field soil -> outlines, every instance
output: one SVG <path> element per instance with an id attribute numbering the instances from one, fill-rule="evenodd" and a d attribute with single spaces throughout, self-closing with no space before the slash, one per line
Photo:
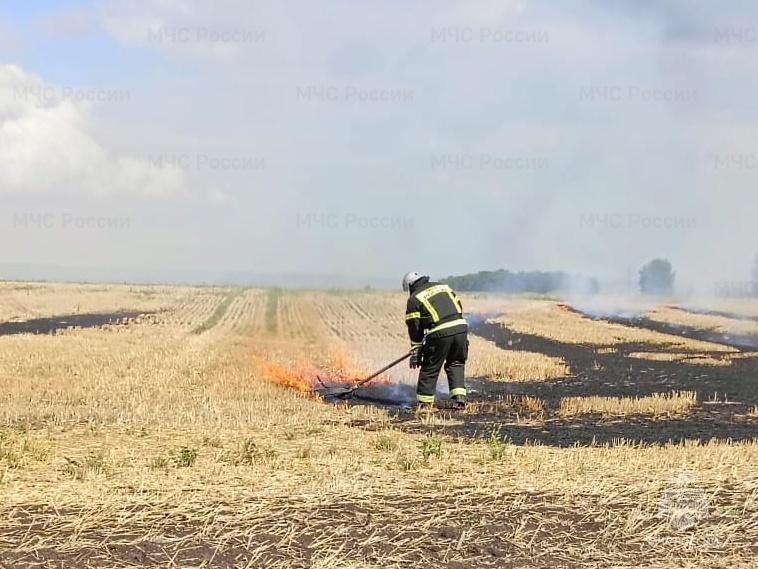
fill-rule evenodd
<path id="1" fill-rule="evenodd" d="M 326 400 L 313 392 L 321 383 L 346 386 L 407 351 L 402 294 L 373 292 L 3 283 L 0 292 L 0 568 L 175 567 L 367 568 L 594 567 L 719 568 L 752 567 L 758 555 L 758 320 L 758 302 L 746 301 L 701 306 L 659 305 L 640 311 L 597 314 L 555 301 L 485 295 L 461 295 L 471 326 L 471 358 L 466 369 L 471 403 L 462 413 L 450 410 L 442 375 L 435 411 L 413 410 L 414 372 L 398 366 L 345 401 Z"/>

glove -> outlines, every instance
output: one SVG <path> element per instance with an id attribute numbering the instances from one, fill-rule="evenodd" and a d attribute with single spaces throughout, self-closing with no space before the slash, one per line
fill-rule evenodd
<path id="1" fill-rule="evenodd" d="M 409 365 L 411 369 L 415 369 L 421 367 L 422 362 L 421 351 L 421 345 L 414 345 L 411 350 L 410 360 L 409 361 Z"/>

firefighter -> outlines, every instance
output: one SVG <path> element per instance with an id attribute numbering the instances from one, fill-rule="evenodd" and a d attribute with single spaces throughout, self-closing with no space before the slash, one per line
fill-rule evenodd
<path id="1" fill-rule="evenodd" d="M 418 407 L 433 406 L 437 380 L 443 364 L 448 380 L 450 396 L 456 409 L 464 409 L 466 405 L 466 390 L 464 378 L 465 363 L 468 355 L 468 326 L 464 319 L 461 301 L 453 290 L 447 285 L 430 281 L 429 277 L 416 272 L 409 272 L 403 277 L 402 286 L 404 291 L 409 293 L 405 318 L 412 346 L 410 368 L 420 368 L 417 389 L 417 403 Z"/>

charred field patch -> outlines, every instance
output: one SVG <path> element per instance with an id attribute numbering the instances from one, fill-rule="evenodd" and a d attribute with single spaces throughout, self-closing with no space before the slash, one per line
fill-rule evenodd
<path id="1" fill-rule="evenodd" d="M 563 359 L 569 368 L 567 377 L 551 381 L 517 382 L 493 382 L 481 377 L 470 380 L 473 390 L 471 410 L 458 415 L 454 425 L 440 428 L 453 436 L 482 437 L 496 428 L 516 444 L 537 443 L 563 447 L 628 440 L 644 443 L 664 444 L 669 442 L 722 440 L 727 441 L 750 441 L 758 439 L 758 422 L 745 416 L 758 404 L 758 357 L 752 356 L 732 360 L 730 352 L 698 352 L 673 361 L 631 358 L 630 353 L 665 354 L 680 352 L 675 344 L 631 342 L 618 344 L 611 350 L 595 346 L 560 342 L 546 337 L 515 332 L 498 322 L 478 318 L 470 333 L 494 342 L 504 350 L 528 350 Z M 620 416 L 591 412 L 567 418 L 561 415 L 561 402 L 569 398 L 587 398 L 591 397 L 630 399 L 629 411 Z M 697 403 L 683 412 L 635 412 L 634 401 L 678 392 L 695 392 Z M 669 327 L 645 321 L 618 319 L 617 323 L 639 326 L 659 332 L 669 332 Z M 424 427 L 412 414 L 404 413 L 397 416 L 398 423 L 422 431 Z M 729 362 L 722 366 L 707 366 L 690 363 L 687 357 L 706 358 Z M 707 331 L 685 331 L 688 337 L 698 336 L 704 340 L 710 337 Z"/>
<path id="2" fill-rule="evenodd" d="M 132 311 L 117 311 L 119 312 L 106 313 L 72 314 L 14 322 L 0 322 L 0 336 L 5 336 L 23 334 L 53 334 L 59 331 L 74 328 L 88 329 L 93 328 L 99 328 L 109 325 L 120 325 L 128 323 L 132 319 L 150 315 L 151 313 Z"/>

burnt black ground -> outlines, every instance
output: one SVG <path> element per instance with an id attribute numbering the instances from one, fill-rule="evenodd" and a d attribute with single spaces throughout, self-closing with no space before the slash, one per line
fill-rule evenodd
<path id="1" fill-rule="evenodd" d="M 458 415 L 454 425 L 439 427 L 441 432 L 455 437 L 478 438 L 490 436 L 493 431 L 516 444 L 537 443 L 562 447 L 616 442 L 621 439 L 653 444 L 691 440 L 706 442 L 713 440 L 750 441 L 758 438 L 758 421 L 745 415 L 758 403 L 758 358 L 752 357 L 731 360 L 727 366 L 710 366 L 680 361 L 659 361 L 631 358 L 633 352 L 683 353 L 674 336 L 671 343 L 621 343 L 612 352 L 600 351 L 595 346 L 565 343 L 541 336 L 518 333 L 495 321 L 482 318 L 472 322 L 471 333 L 492 341 L 504 350 L 526 350 L 564 359 L 569 370 L 568 377 L 549 381 L 538 378 L 530 382 L 496 382 L 481 378 L 470 378 L 471 400 L 496 403 L 509 395 L 534 397 L 541 401 L 545 410 L 543 421 L 517 421 L 515 415 L 525 416 L 519 411 L 466 412 Z M 699 403 L 683 416 L 655 417 L 647 415 L 560 417 L 558 411 L 561 398 L 573 396 L 641 397 L 673 391 L 696 391 Z M 669 330 L 644 318 L 616 322 L 673 334 L 704 339 L 711 331 L 685 329 Z M 398 413 L 394 419 L 401 428 L 422 431 L 424 427 L 412 413 Z M 718 359 L 729 358 L 722 351 L 693 352 L 693 354 Z M 721 337 L 719 343 L 735 344 Z"/>
<path id="2" fill-rule="evenodd" d="M 587 318 L 644 329 L 708 342 L 733 347 L 742 351 L 758 350 L 758 336 L 751 334 L 728 334 L 709 328 L 700 328 L 678 324 L 653 320 L 644 316 L 638 316 L 630 317 L 618 315 L 599 317 L 595 317 L 572 308 L 566 308 Z M 735 319 L 733 314 L 720 312 L 687 310 L 691 313 L 720 316 Z M 752 320 L 752 317 L 742 317 L 741 320 Z"/>
<path id="3" fill-rule="evenodd" d="M 97 328 L 107 325 L 121 324 L 130 319 L 146 315 L 151 313 L 129 311 L 120 311 L 111 313 L 95 313 L 63 315 L 17 322 L 0 322 L 0 336 L 24 334 L 51 334 L 61 330 L 72 328 Z"/>
<path id="4" fill-rule="evenodd" d="M 671 306 L 670 308 L 681 310 L 695 314 L 714 316 L 738 320 L 758 322 L 758 316 L 747 315 L 730 312 L 692 307 L 688 307 L 684 308 L 676 306 Z"/>

